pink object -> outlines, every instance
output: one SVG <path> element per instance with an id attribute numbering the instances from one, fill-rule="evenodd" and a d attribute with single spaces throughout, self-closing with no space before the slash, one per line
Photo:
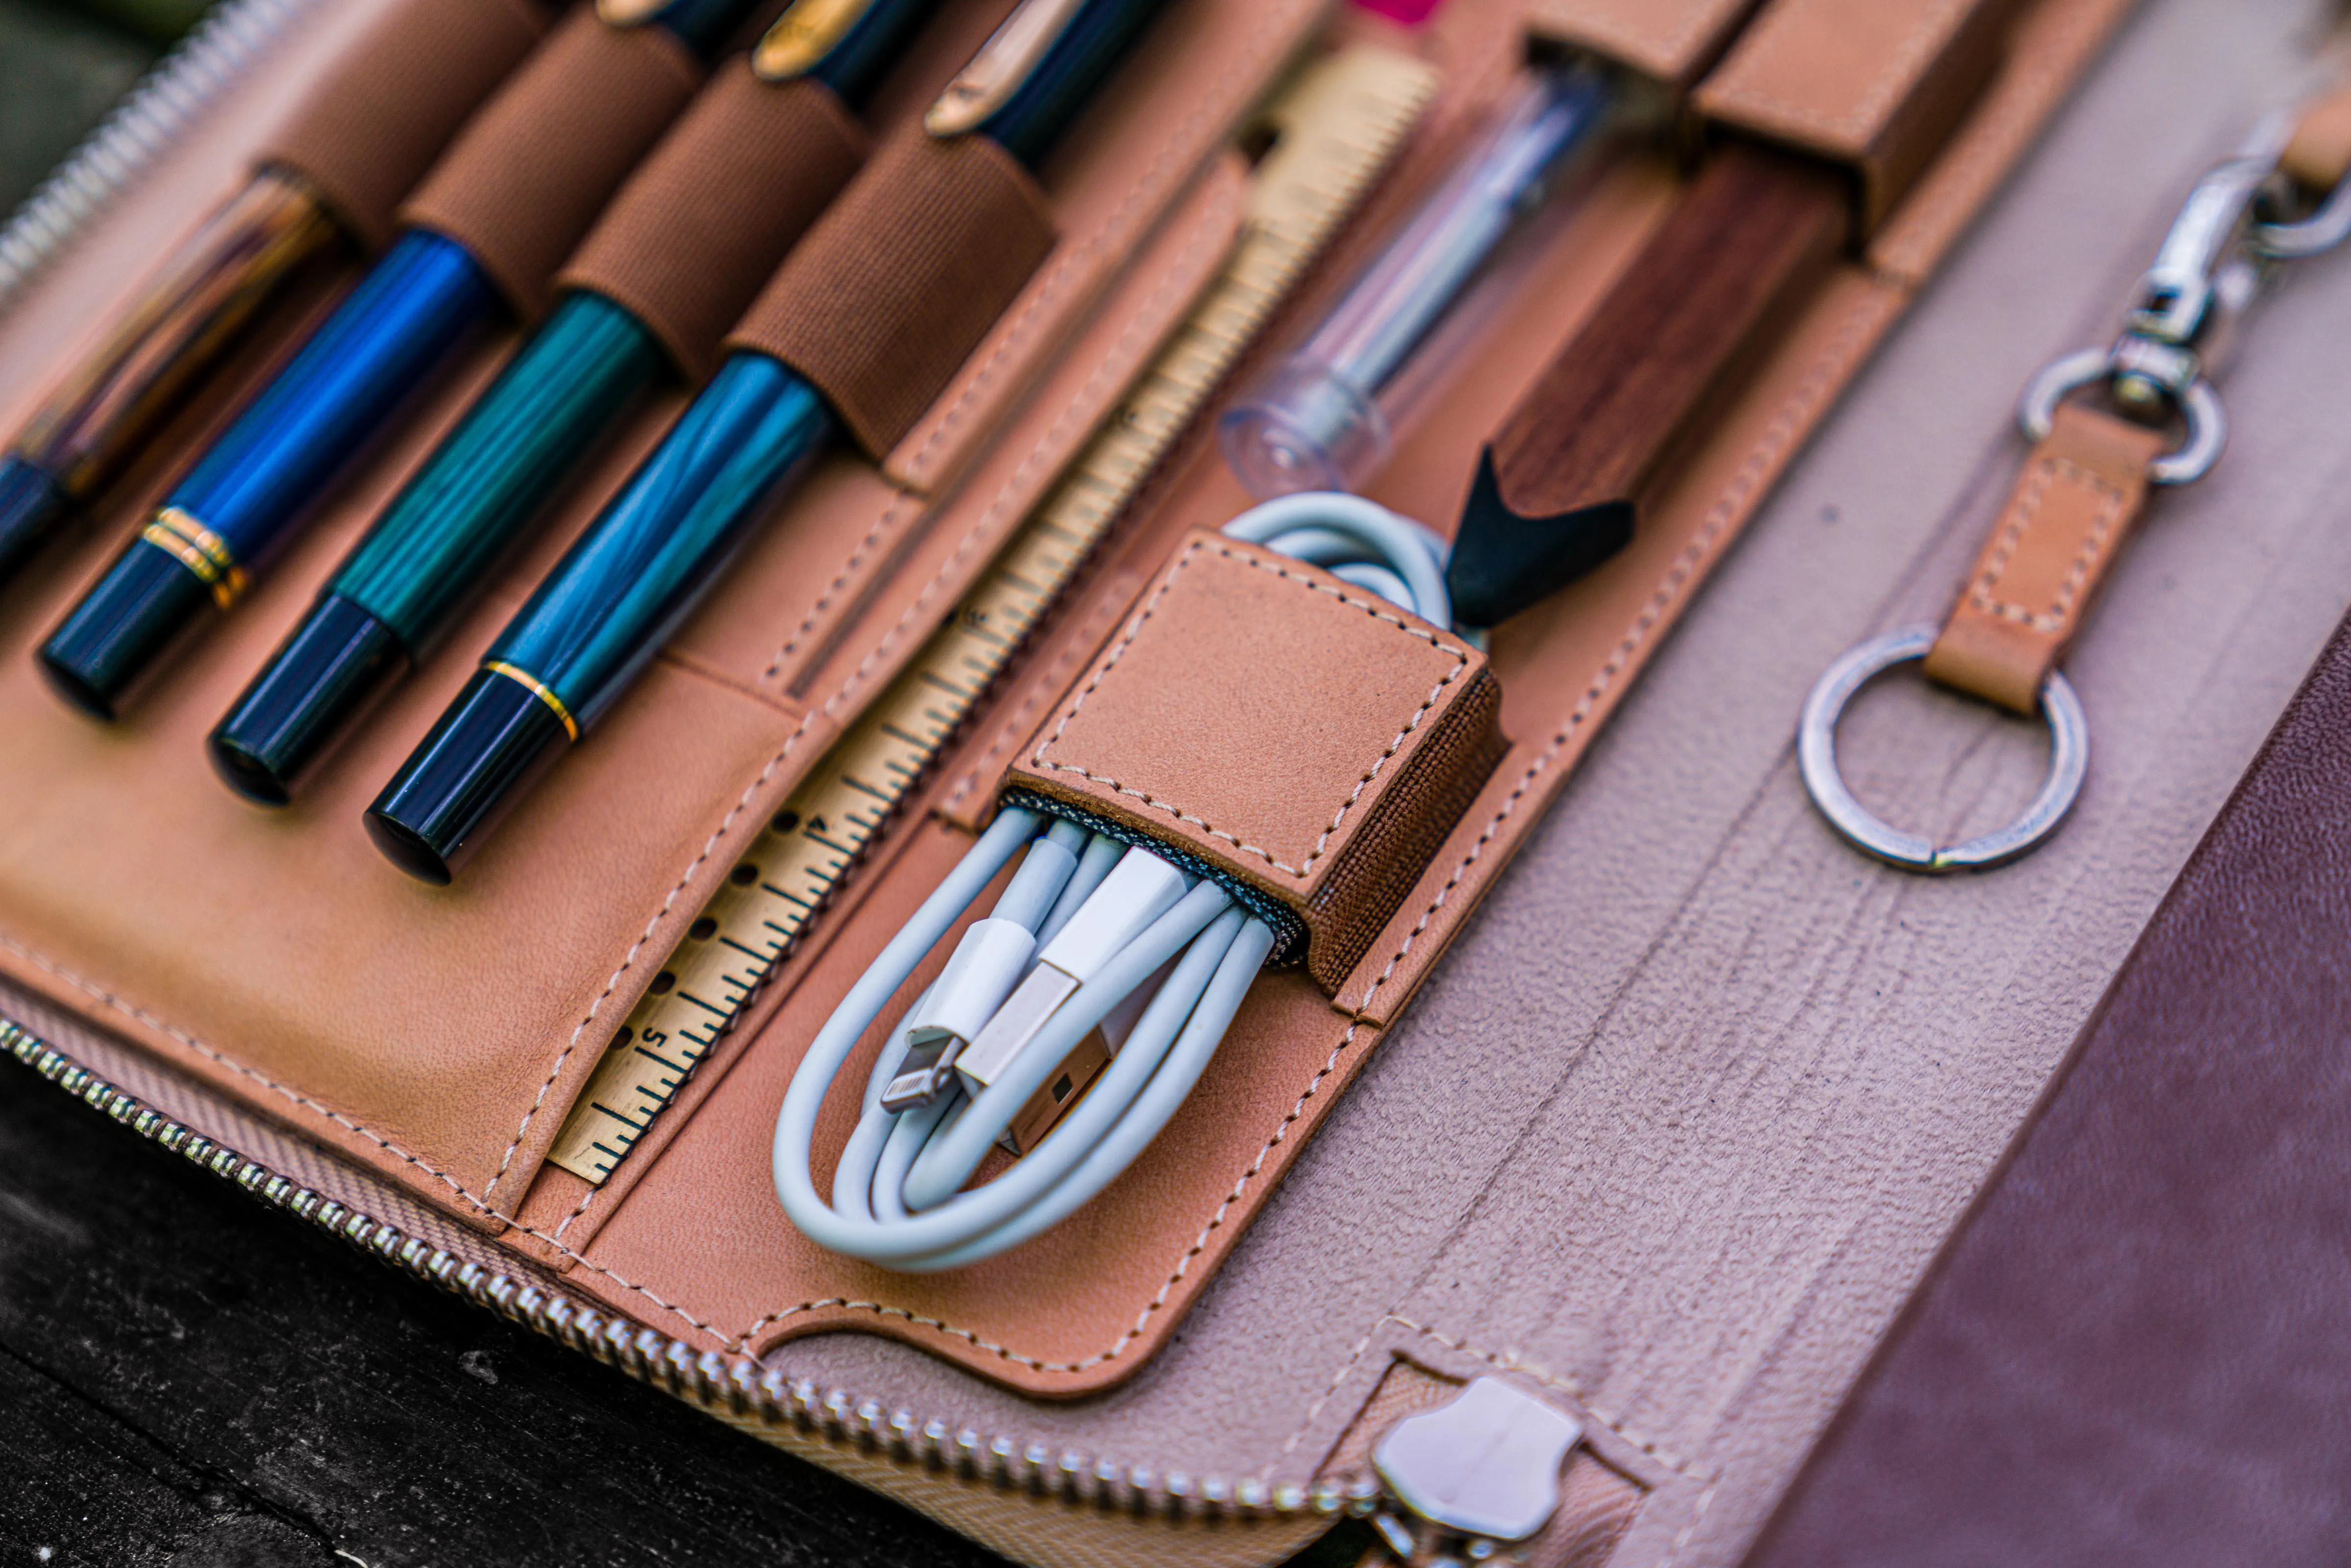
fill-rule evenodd
<path id="1" fill-rule="evenodd" d="M 1408 26 L 1416 26 L 1424 22 L 1442 5 L 1444 0 L 1353 0 L 1359 8 Z"/>

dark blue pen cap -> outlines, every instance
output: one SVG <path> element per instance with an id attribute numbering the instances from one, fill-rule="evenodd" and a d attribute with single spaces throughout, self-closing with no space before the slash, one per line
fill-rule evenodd
<path id="1" fill-rule="evenodd" d="M 531 688 L 504 674 L 480 669 L 366 813 L 366 827 L 380 850 L 409 874 L 440 886 L 450 883 L 467 846 L 538 769 L 569 743 L 569 731 L 555 713 Z"/>
<path id="2" fill-rule="evenodd" d="M 4 581 L 32 556 L 66 517 L 71 506 L 65 492 L 47 472 L 20 456 L 12 455 L 0 459 L 0 581 Z"/>
<path id="3" fill-rule="evenodd" d="M 232 788 L 256 802 L 276 807 L 289 803 L 294 785 L 361 711 L 409 666 L 409 653 L 389 626 L 349 600 L 333 594 L 323 596 L 208 738 L 214 765 Z"/>
<path id="4" fill-rule="evenodd" d="M 217 612 L 214 590 L 174 555 L 143 538 L 134 541 L 78 604 L 39 651 L 39 662 L 53 685 L 67 700 L 94 716 L 112 721 L 130 689 L 193 621 Z"/>

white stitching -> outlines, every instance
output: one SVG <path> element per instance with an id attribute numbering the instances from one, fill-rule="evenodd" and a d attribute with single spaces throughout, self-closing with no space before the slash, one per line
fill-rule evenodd
<path id="1" fill-rule="evenodd" d="M 1344 820 L 1376 778 L 1470 663 L 1468 650 L 1440 639 L 1429 628 L 1405 621 L 1379 599 L 1358 599 L 1341 589 L 1228 545 L 1196 538 L 1186 548 L 1071 705 L 1050 736 L 1040 741 L 1030 758 L 1031 765 L 1081 777 L 1199 828 L 1204 833 L 1229 843 L 1238 852 L 1255 855 L 1272 868 L 1304 880 Z M 1213 549 L 1218 554 L 1352 606 L 1457 659 L 1453 669 L 1437 683 L 1342 802 L 1301 864 L 1292 866 L 1261 846 L 1249 843 L 1178 805 L 1078 765 L 1047 761 L 1046 752 L 1060 741 L 1092 695 L 1123 658 L 1163 598 L 1201 551 Z"/>

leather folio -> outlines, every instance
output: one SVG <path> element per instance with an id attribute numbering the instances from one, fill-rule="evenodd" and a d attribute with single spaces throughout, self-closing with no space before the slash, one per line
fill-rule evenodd
<path id="1" fill-rule="evenodd" d="M 1740 1559 L 2273 712 L 2351 585 L 2351 552 L 2319 525 L 2320 486 L 2292 459 L 2328 413 L 2323 318 L 2232 382 L 2242 446 L 2222 477 L 2169 508 L 2121 570 L 2074 671 L 2100 717 L 2101 770 L 2079 821 L 2050 852 L 2001 881 L 1926 887 L 1853 860 L 1800 807 L 1786 738 L 1805 682 L 1852 638 L 1948 583 L 1973 497 L 2013 454 L 2007 402 L 2054 348 L 2105 331 L 2105 306 L 2198 167 L 2225 152 L 2308 40 L 2300 0 L 1455 0 L 1410 30 L 1313 0 L 1178 0 L 1041 176 L 1040 260 L 921 410 L 887 408 L 825 461 L 635 690 L 522 806 L 451 889 L 431 890 L 382 861 L 358 822 L 375 789 L 463 682 L 488 638 L 679 405 L 645 409 L 487 601 L 286 813 L 265 814 L 210 777 L 203 736 L 512 340 L 486 343 L 275 573 L 110 729 L 68 713 L 37 683 L 28 649 L 266 371 L 304 309 L 243 357 L 106 504 L 93 528 L 0 595 L 0 1010 L 17 1054 L 112 1113 L 390 1261 L 666 1385 L 719 1417 L 874 1486 L 1021 1561 L 1050 1563 L 1276 1563 L 1329 1526 L 1313 1499 L 1366 1476 L 1379 1432 L 1496 1374 L 1581 1424 L 1552 1526 L 1525 1559 L 1541 1563 L 1726 1568 Z M 1305 51 L 1368 41 L 1423 57 L 1436 93 L 1396 163 L 1257 351 L 1308 319 L 1343 286 L 1516 79 L 1530 46 L 1589 49 L 1646 82 L 1678 133 L 1636 140 L 1588 170 L 1506 262 L 1507 301 L 1367 493 L 1449 528 L 1479 452 L 1668 212 L 1707 137 L 1753 135 L 1851 171 L 1860 235 L 1740 362 L 1621 556 L 1553 600 L 1506 623 L 1488 650 L 1377 613 L 1213 530 L 1247 504 L 1204 428 L 1192 431 L 909 807 L 603 1186 L 546 1160 L 571 1103 L 668 952 L 826 747 L 908 664 L 1183 319 L 1236 241 L 1251 110 Z M 1209 1074 L 1137 1167 L 1065 1224 L 1001 1259 L 935 1276 L 895 1276 L 817 1249 L 791 1229 L 768 1189 L 776 1105 L 802 1049 L 848 987 L 1010 786 L 1181 842 L 1300 915 L 1308 961 L 1261 977 Z M 2288 791 L 2324 692 L 2307 698 L 1779 1539 L 1865 1490 L 1890 1509 L 1900 1484 L 1855 1456 L 1871 1422 L 1909 1422 L 1946 1490 L 2035 1450 L 1965 1435 L 1990 1422 L 2045 1424 L 2088 1349 L 2023 1406 L 1951 1390 L 1962 1354 L 2023 1357 L 1981 1281 L 2092 1266 L 2079 1203 L 2031 1207 L 2044 1146 L 2071 1119 L 2244 1117 L 2288 1065 L 2282 1043 L 2223 1083 L 2219 1058 L 2178 1055 L 2167 987 L 2241 938 L 2211 902 Z M 152 258 L 239 179 L 304 82 L 349 47 L 381 1 L 322 9 L 0 317 L 0 427 L 10 428 Z M 1995 812 L 2011 734 L 1981 709 L 1864 702 L 1851 725 L 1857 779 Z M 876 146 L 901 133 L 1008 7 L 954 0 L 866 115 Z M 1284 661 L 1305 674 L 1242 724 L 1226 762 L 1172 750 L 1149 720 L 1182 707 L 1205 724 Z M 2192 1106 L 2131 1084 L 2076 1110 L 2128 1046 L 2185 1084 Z M 1281 617 L 1278 643 L 1219 663 L 1196 639 Z M 2316 862 L 2282 862 L 2275 894 L 2325 897 Z M 2102 1164 L 2150 1211 L 2168 1177 Z M 2213 1477 L 2218 1436 L 2160 1462 Z M 2247 1124 L 2243 1157 L 2285 1158 Z"/>

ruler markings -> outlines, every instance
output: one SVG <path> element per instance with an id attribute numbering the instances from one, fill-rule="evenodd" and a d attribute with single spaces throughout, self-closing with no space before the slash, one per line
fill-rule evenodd
<path id="1" fill-rule="evenodd" d="M 671 983 L 643 998 L 618 1031 L 557 1137 L 549 1162 L 596 1184 L 608 1177 L 766 975 L 787 953 L 1099 542 L 1389 162 L 1428 99 L 1435 75 L 1425 64 L 1391 51 L 1355 47 L 1314 62 L 1280 98 L 1269 117 L 1282 132 L 1252 179 L 1243 234 L 1221 275 L 960 607 L 811 773 L 743 854 L 741 882 L 716 896 L 695 929 L 662 972 Z M 696 991 L 741 992 L 733 1008 L 716 1008 Z M 643 1048 L 650 1044 L 684 1060 L 683 1069 Z"/>

